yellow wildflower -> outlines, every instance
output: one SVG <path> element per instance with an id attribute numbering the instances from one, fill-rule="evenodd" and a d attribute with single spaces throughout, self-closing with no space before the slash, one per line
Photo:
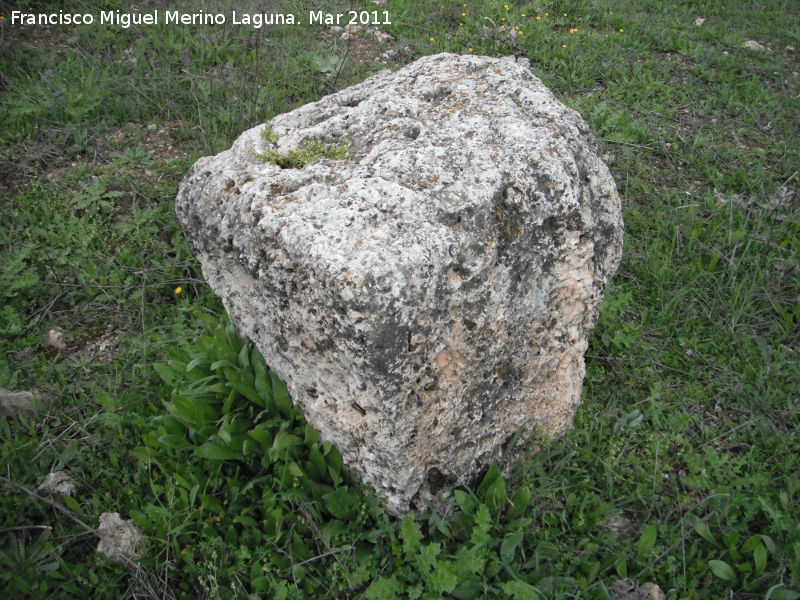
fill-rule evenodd
<path id="1" fill-rule="evenodd" d="M 429 39 L 431 42 L 435 41 L 435 38 L 432 36 L 430 36 Z"/>
<path id="2" fill-rule="evenodd" d="M 469 49 L 469 52 L 472 52 L 473 50 L 473 49 L 471 46 Z"/>
<path id="3" fill-rule="evenodd" d="M 620 33 L 624 32 L 624 30 L 625 29 L 621 28 L 619 30 Z"/>
<path id="4" fill-rule="evenodd" d="M 466 15 L 466 13 L 464 12 L 462 12 L 462 17 L 465 17 Z"/>
<path id="5" fill-rule="evenodd" d="M 521 14 L 520 16 L 524 18 L 525 16 L 526 18 L 526 14 L 525 13 L 521 13 Z"/>
<path id="6" fill-rule="evenodd" d="M 179 295 L 183 292 L 182 287 L 178 286 L 179 287 L 176 287 L 174 291 L 176 295 Z"/>
<path id="7" fill-rule="evenodd" d="M 537 20 L 541 20 L 541 16 L 537 16 L 536 18 Z"/>

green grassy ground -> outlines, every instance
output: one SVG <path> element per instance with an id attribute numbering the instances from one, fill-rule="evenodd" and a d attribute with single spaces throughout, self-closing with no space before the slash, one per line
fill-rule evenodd
<path id="1" fill-rule="evenodd" d="M 800 7 L 793 1 L 601 1 L 389 0 L 385 8 L 363 2 L 352 8 L 389 10 L 388 42 L 361 35 L 347 43 L 319 26 L 110 27 L 12 27 L 6 4 L 0 34 L 0 387 L 46 391 L 57 400 L 52 410 L 34 419 L 0 420 L 0 584 L 9 598 L 247 598 L 621 598 L 646 582 L 657 583 L 669 598 L 800 598 L 800 356 L 800 75 Z M 220 304 L 207 287 L 175 220 L 172 201 L 183 174 L 197 157 L 224 150 L 241 131 L 386 68 L 376 60 L 391 49 L 390 68 L 439 51 L 528 57 L 536 74 L 589 123 L 619 185 L 626 224 L 624 261 L 607 292 L 589 350 L 583 400 L 572 433 L 527 452 L 511 481 L 488 477 L 477 490 L 463 490 L 427 515 L 394 523 L 342 468 L 335 450 L 317 440 L 257 355 L 225 329 Z M 99 514 L 110 511 L 132 519 L 146 532 L 138 569 L 116 566 L 94 552 Z M 47 501 L 35 489 L 49 471 L 68 469 L 79 486 L 74 496 Z M 126 6 L 85 2 L 44 3 L 22 0 L 13 9 L 92 12 Z M 223 1 L 181 3 L 183 12 L 245 10 L 246 6 Z M 279 12 L 306 14 L 313 2 L 270 3 Z M 63 350 L 46 345 L 49 330 L 63 331 Z M 750 39 L 765 45 L 761 51 L 742 47 Z"/>

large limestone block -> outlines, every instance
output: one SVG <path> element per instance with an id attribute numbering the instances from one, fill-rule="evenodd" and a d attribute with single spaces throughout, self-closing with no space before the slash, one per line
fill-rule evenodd
<path id="1" fill-rule="evenodd" d="M 347 465 L 375 488 L 391 514 L 402 514 L 421 499 L 473 480 L 521 427 L 555 435 L 569 429 L 581 395 L 585 352 L 604 285 L 620 263 L 622 239 L 620 204 L 615 185 L 581 116 L 558 101 L 528 69 L 509 60 L 442 54 L 422 59 L 396 72 L 383 72 L 362 83 L 272 119 L 268 135 L 262 125 L 244 133 L 227 152 L 197 161 L 185 178 L 177 198 L 177 213 L 210 285 L 220 295 L 239 332 L 254 341 L 322 437 L 336 443 Z M 284 168 L 259 159 L 270 149 L 285 154 L 316 141 L 330 148 L 350 144 L 349 158 L 321 160 L 300 168 Z"/>

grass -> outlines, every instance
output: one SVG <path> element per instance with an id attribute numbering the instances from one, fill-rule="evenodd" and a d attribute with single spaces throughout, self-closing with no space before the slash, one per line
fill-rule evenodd
<path id="1" fill-rule="evenodd" d="M 800 356 L 800 144 L 799 64 L 800 14 L 794 2 L 538 1 L 388 1 L 391 40 L 381 43 L 363 33 L 348 42 L 318 26 L 236 27 L 10 27 L 8 5 L 0 29 L 0 386 L 49 392 L 56 400 L 54 408 L 34 419 L 1 420 L 0 577 L 9 598 L 254 597 L 283 598 L 617 598 L 650 581 L 672 598 L 797 598 L 800 590 Z M 611 167 L 623 200 L 626 231 L 623 264 L 608 289 L 588 352 L 583 399 L 573 430 L 561 439 L 532 443 L 508 482 L 490 472 L 481 486 L 442 500 L 429 514 L 393 522 L 338 463 L 335 450 L 316 439 L 253 350 L 226 329 L 221 305 L 207 287 L 175 220 L 172 202 L 181 178 L 196 158 L 226 149 L 241 131 L 386 68 L 376 60 L 390 49 L 390 68 L 439 51 L 528 57 L 536 74 L 587 121 Z M 95 555 L 97 522 L 102 512 L 116 512 L 142 526 L 146 537 L 140 567 L 132 570 Z M 74 498 L 45 499 L 34 489 L 53 470 L 69 470 L 79 486 Z M 34 12 L 72 10 L 72 5 L 25 1 L 18 8 Z M 181 8 L 231 13 L 233 5 L 195 1 Z M 318 7 L 302 1 L 269 6 L 299 14 Z M 61 330 L 66 348 L 47 346 L 47 334 Z M 127 7 L 80 2 L 80 12 Z M 769 47 L 759 52 L 741 46 L 754 39 Z"/>

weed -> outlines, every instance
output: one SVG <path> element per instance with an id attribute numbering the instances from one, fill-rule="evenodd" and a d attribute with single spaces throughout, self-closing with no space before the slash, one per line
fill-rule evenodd
<path id="1" fill-rule="evenodd" d="M 523 487 L 510 499 L 497 466 L 492 466 L 475 493 L 459 490 L 452 499 L 443 501 L 450 508 L 421 515 L 435 541 L 422 545 L 423 531 L 411 515 L 398 523 L 389 520 L 370 490 L 353 484 L 334 445 L 321 441 L 291 402 L 282 382 L 269 369 L 257 350 L 239 340 L 234 329 L 198 312 L 209 332 L 184 350 L 171 349 L 172 361 L 153 366 L 173 390 L 166 415 L 153 418 L 155 429 L 143 436 L 144 445 L 134 452 L 147 467 L 151 485 L 164 510 L 137 515 L 139 521 L 171 538 L 175 554 L 193 556 L 185 560 L 213 566 L 216 585 L 241 574 L 245 592 L 278 591 L 281 580 L 294 580 L 307 595 L 356 594 L 370 581 L 365 598 L 392 598 L 396 592 L 408 590 L 474 595 L 476 591 L 525 590 L 531 588 L 517 576 L 508 582 L 501 566 L 513 572 L 514 558 L 530 520 L 523 518 L 532 494 Z M 378 578 L 380 556 L 394 556 L 391 566 Z M 253 555 L 263 556 L 258 564 L 252 563 Z M 220 465 L 209 470 L 209 461 Z"/>

